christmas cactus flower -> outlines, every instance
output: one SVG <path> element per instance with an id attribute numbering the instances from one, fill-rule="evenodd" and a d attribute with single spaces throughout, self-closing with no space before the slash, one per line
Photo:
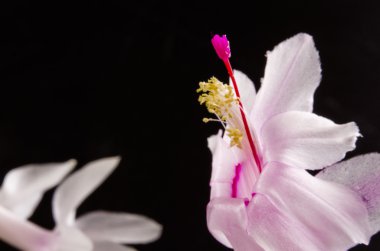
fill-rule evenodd
<path id="1" fill-rule="evenodd" d="M 161 226 L 155 222 L 141 215 L 115 212 L 96 211 L 88 213 L 76 219 L 76 210 L 81 203 L 113 172 L 120 160 L 118 157 L 114 157 L 97 160 L 88 164 L 71 175 L 60 184 L 54 193 L 53 202 L 53 214 L 56 224 L 55 230 L 46 230 L 25 219 L 33 212 L 44 191 L 59 183 L 62 178 L 74 167 L 76 161 L 71 161 L 61 164 L 54 164 L 42 166 L 30 166 L 13 170 L 6 177 L 0 195 L 0 238 L 12 245 L 22 250 L 33 251 L 129 251 L 136 250 L 121 244 L 138 244 L 147 243 L 155 240 L 161 235 Z"/>
<path id="2" fill-rule="evenodd" d="M 346 152 L 354 149 L 356 140 L 360 134 L 354 122 L 338 125 L 328 119 L 312 113 L 314 93 L 321 79 L 321 71 L 318 52 L 315 48 L 312 37 L 306 34 L 299 34 L 277 45 L 273 51 L 269 52 L 264 76 L 260 90 L 256 93 L 254 86 L 247 76 L 238 71 L 233 71 L 229 59 L 231 54 L 227 38 L 216 35 L 212 40 L 216 53 L 224 63 L 230 76 L 230 85 L 224 84 L 214 77 L 207 82 L 201 82 L 198 91 L 200 95 L 199 100 L 216 118 L 204 118 L 204 122 L 219 121 L 226 130 L 210 137 L 208 141 L 212 156 L 211 197 L 207 209 L 207 221 L 209 230 L 216 239 L 226 246 L 239 251 L 266 250 L 345 250 L 359 243 L 368 244 L 371 235 L 379 230 L 379 222 L 370 218 L 378 215 L 376 209 L 372 215 L 367 208 L 374 205 L 363 200 L 363 195 L 343 182 L 339 182 L 339 166 L 319 177 L 312 176 L 306 170 L 318 170 L 336 163 L 344 158 Z M 371 166 L 379 165 L 380 158 L 371 158 Z M 364 168 L 364 164 L 356 160 L 357 168 Z M 372 179 L 371 184 L 376 187 L 376 182 Z M 360 180 L 369 180 L 367 175 Z M 324 176 L 334 177 L 330 179 Z"/>

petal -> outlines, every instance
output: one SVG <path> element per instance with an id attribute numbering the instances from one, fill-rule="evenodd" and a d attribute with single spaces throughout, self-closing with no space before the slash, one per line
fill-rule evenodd
<path id="1" fill-rule="evenodd" d="M 215 238 L 224 245 L 237 251 L 259 251 L 263 249 L 255 243 L 254 239 L 248 235 L 246 229 L 248 224 L 248 220 L 246 211 L 246 207 L 243 199 L 229 198 L 216 198 L 211 200 L 207 207 L 207 221 L 208 229 Z"/>
<path id="2" fill-rule="evenodd" d="M 55 220 L 58 225 L 63 224 L 69 225 L 74 223 L 75 213 L 76 209 L 113 171 L 119 163 L 120 159 L 119 157 L 111 157 L 97 160 L 89 163 L 78 171 L 68 177 L 57 189 L 53 198 L 53 215 Z"/>
<path id="3" fill-rule="evenodd" d="M 211 199 L 218 197 L 230 197 L 235 193 L 234 197 L 249 198 L 251 197 L 251 192 L 253 185 L 256 180 L 256 169 L 252 167 L 249 160 L 245 160 L 243 153 L 240 149 L 233 147 L 231 148 L 221 136 L 221 130 L 219 134 L 209 137 L 208 141 L 209 147 L 212 153 L 212 173 L 210 182 L 211 190 Z"/>
<path id="4" fill-rule="evenodd" d="M 367 210 L 357 194 L 344 186 L 322 180 L 312 176 L 304 170 L 288 167 L 282 164 L 271 162 L 264 170 L 261 177 L 256 186 L 256 193 L 264 196 L 254 197 L 253 202 L 249 206 L 249 233 L 265 248 L 277 250 L 302 250 L 301 245 L 309 250 L 346 250 L 359 242 L 368 244 L 370 233 Z M 266 236 L 266 233 L 274 233 L 270 236 Z"/>
<path id="5" fill-rule="evenodd" d="M 208 137 L 208 145 L 210 150 L 212 154 L 212 173 L 210 182 L 211 190 L 211 199 L 215 197 L 230 197 L 232 190 L 232 182 L 234 175 L 234 166 L 238 163 L 228 145 L 221 136 L 222 133 L 220 129 L 219 134 Z"/>
<path id="6" fill-rule="evenodd" d="M 272 118 L 265 123 L 262 128 L 261 134 L 262 153 L 266 162 L 277 161 L 292 166 L 300 168 L 313 170 L 322 168 L 335 163 L 344 158 L 346 152 L 354 149 L 356 140 L 359 135 L 358 129 L 355 123 L 350 123 L 338 125 L 327 119 L 311 113 L 299 112 L 288 112 L 280 114 Z"/>
<path id="7" fill-rule="evenodd" d="M 275 206 L 266 195 L 256 194 L 253 200 L 250 204 L 248 208 L 249 221 L 248 230 L 249 235 L 262 246 L 264 250 L 283 250 L 302 251 L 307 247 L 309 251 L 320 251 L 313 242 L 315 238 L 307 230 L 303 224 L 293 217 Z"/>
<path id="8" fill-rule="evenodd" d="M 268 119 L 277 114 L 288 111 L 312 111 L 313 101 L 313 95 L 321 79 L 321 72 L 319 56 L 311 36 L 307 34 L 301 33 L 281 43 L 275 47 L 273 51 L 268 53 L 267 65 L 266 65 L 264 78 L 260 89 L 257 95 L 256 101 L 251 116 L 256 129 L 260 130 L 262 124 Z"/>
<path id="9" fill-rule="evenodd" d="M 339 163 L 324 169 L 317 175 L 317 178 L 342 184 L 349 187 L 360 195 L 368 211 L 372 235 L 376 233 L 380 230 L 380 154 L 376 153 L 370 153 L 372 154 L 361 155 Z"/>
<path id="10" fill-rule="evenodd" d="M 94 250 L 92 251 L 138 251 L 132 247 L 124 246 L 110 242 L 96 242 L 94 245 Z"/>
<path id="11" fill-rule="evenodd" d="M 19 250 L 42 251 L 49 251 L 54 244 L 56 239 L 54 234 L 50 231 L 41 228 L 33 223 L 19 217 L 12 212 L 0 206 L 0 223 L 1 221 L 0 232 L 1 240 L 15 247 Z"/>
<path id="12" fill-rule="evenodd" d="M 91 240 L 81 231 L 75 227 L 71 227 L 59 226 L 55 231 L 58 237 L 56 245 L 57 248 L 53 250 L 56 251 L 92 251 L 93 249 L 93 244 Z"/>
<path id="13" fill-rule="evenodd" d="M 133 214 L 98 211 L 97 212 L 93 212 L 80 217 L 75 224 L 88 236 L 93 240 L 102 242 L 105 241 L 119 243 L 138 244 L 151 242 L 156 240 L 160 237 L 163 227 L 156 222 L 144 216 Z"/>
<path id="14" fill-rule="evenodd" d="M 241 101 L 244 107 L 246 114 L 250 114 L 251 111 L 253 107 L 254 101 L 256 96 L 256 92 L 254 84 L 249 78 L 249 77 L 240 71 L 236 70 L 234 70 L 234 76 L 239 90 L 240 96 Z M 230 78 L 230 84 L 232 87 L 232 81 Z"/>
<path id="15" fill-rule="evenodd" d="M 26 219 L 30 217 L 33 213 L 40 202 L 43 196 L 43 193 L 38 193 L 31 195 L 27 198 L 26 198 L 22 201 L 18 201 L 8 195 L 7 196 L 6 198 L 2 196 L 1 197 L 1 202 L 2 206 L 3 206 L 19 217 L 23 219 Z"/>
<path id="16" fill-rule="evenodd" d="M 0 204 L 13 212 L 23 218 L 27 218 L 31 216 L 41 199 L 44 192 L 55 186 L 76 166 L 76 160 L 70 160 L 63 163 L 54 163 L 34 165 L 28 165 L 16 168 L 7 173 L 0 191 Z"/>

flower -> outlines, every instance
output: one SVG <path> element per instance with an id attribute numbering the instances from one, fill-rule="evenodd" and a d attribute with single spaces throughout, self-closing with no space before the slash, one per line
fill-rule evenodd
<path id="1" fill-rule="evenodd" d="M 221 132 L 209 138 L 208 143 L 213 156 L 212 166 L 210 202 L 207 207 L 207 224 L 212 235 L 224 245 L 239 251 L 260 250 L 345 250 L 359 243 L 368 244 L 371 235 L 380 229 L 380 224 L 375 225 L 369 219 L 367 205 L 358 193 L 346 186 L 312 176 L 306 170 L 319 170 L 343 159 L 347 151 L 354 150 L 359 131 L 354 122 L 339 125 L 325 118 L 312 113 L 313 95 L 321 79 L 319 56 L 311 36 L 304 34 L 299 34 L 277 45 L 273 51 L 269 52 L 262 85 L 257 95 L 253 84 L 246 75 L 238 71 L 233 71 L 228 58 L 222 59 L 230 75 L 230 85 L 223 84 L 213 77 L 207 82 L 201 82 L 198 90 L 201 94 L 199 100 L 217 119 L 205 118 L 204 122 L 219 121 L 226 129 L 226 134 Z M 229 94 L 232 87 L 235 95 Z M 216 50 L 225 50 L 219 46 Z"/>
<path id="2" fill-rule="evenodd" d="M 6 176 L 0 195 L 6 194 L 7 200 L 0 200 L 0 237 L 12 245 L 23 250 L 36 251 L 106 251 L 136 250 L 120 244 L 144 244 L 155 240 L 161 235 L 161 226 L 152 220 L 140 215 L 117 212 L 96 211 L 88 213 L 76 219 L 76 208 L 114 171 L 120 160 L 119 156 L 93 161 L 71 175 L 56 189 L 53 199 L 53 214 L 56 225 L 54 230 L 46 230 L 24 219 L 31 214 L 38 203 L 35 198 L 41 198 L 42 193 L 58 183 L 75 165 L 75 161 L 69 161 L 62 164 L 53 164 L 46 166 L 34 166 L 15 169 Z M 30 195 L 30 200 L 21 201 L 21 198 L 25 198 L 26 194 Z M 19 192 L 24 188 L 32 188 L 30 192 Z M 19 212 L 24 212 L 20 216 Z"/>

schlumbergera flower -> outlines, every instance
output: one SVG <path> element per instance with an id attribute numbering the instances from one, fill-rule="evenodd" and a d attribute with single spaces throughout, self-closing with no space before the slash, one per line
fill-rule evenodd
<path id="1" fill-rule="evenodd" d="M 334 164 L 344 158 L 346 152 L 354 149 L 356 140 L 359 135 L 358 128 L 354 122 L 338 125 L 330 120 L 312 113 L 313 96 L 321 78 L 319 56 L 311 36 L 304 34 L 299 34 L 277 45 L 272 52 L 268 52 L 265 73 L 260 90 L 256 93 L 254 86 L 248 77 L 239 71 L 233 71 L 229 61 L 230 55 L 229 43 L 226 37 L 214 36 L 212 42 L 217 53 L 227 68 L 230 78 L 230 85 L 224 84 L 213 77 L 207 82 L 201 82 L 197 91 L 201 93 L 199 100 L 217 118 L 204 118 L 204 122 L 219 121 L 225 127 L 225 133 L 220 132 L 207 140 L 212 154 L 211 198 L 207 208 L 207 221 L 209 230 L 216 239 L 226 246 L 239 251 L 266 250 L 345 250 L 359 243 L 368 244 L 370 237 L 380 229 L 380 187 L 377 183 L 380 173 L 380 154 L 364 155 L 342 163 Z M 315 178 L 305 170 L 317 170 L 328 167 Z"/>
<path id="2" fill-rule="evenodd" d="M 136 250 L 121 244 L 144 244 L 155 240 L 161 235 L 161 226 L 152 220 L 140 215 L 117 212 L 96 211 L 88 213 L 76 219 L 76 209 L 114 170 L 118 164 L 120 159 L 116 157 L 97 160 L 88 164 L 68 177 L 59 185 L 54 194 L 53 201 L 53 215 L 57 226 L 52 230 L 46 230 L 26 220 L 32 214 L 42 197 L 44 192 L 60 183 L 63 178 L 77 165 L 74 159 L 64 163 L 39 165 L 30 165 L 14 169 L 7 174 L 0 190 L 0 239 L 21 250 L 32 251 L 129 251 Z"/>

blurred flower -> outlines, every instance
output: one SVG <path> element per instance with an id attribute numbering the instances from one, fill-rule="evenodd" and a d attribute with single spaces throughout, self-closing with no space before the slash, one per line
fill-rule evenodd
<path id="1" fill-rule="evenodd" d="M 318 170 L 342 160 L 347 151 L 353 150 L 359 133 L 355 123 L 338 125 L 327 119 L 312 113 L 313 96 L 321 78 L 319 57 L 312 38 L 306 34 L 299 34 L 277 45 L 272 52 L 268 52 L 268 58 L 262 85 L 257 95 L 253 84 L 246 75 L 238 71 L 233 72 L 227 57 L 222 58 L 231 77 L 231 85 L 225 85 L 214 78 L 200 84 L 198 92 L 202 92 L 199 100 L 217 119 L 205 118 L 205 122 L 216 120 L 222 123 L 227 132 L 223 136 L 221 132 L 209 138 L 209 147 L 213 155 L 211 184 L 211 196 L 207 211 L 208 228 L 215 238 L 225 245 L 239 251 L 258 250 L 324 250 L 345 250 L 359 243 L 368 244 L 371 235 L 379 230 L 380 224 L 374 225 L 374 221 L 369 221 L 367 205 L 358 194 L 348 187 L 311 176 L 305 169 Z M 380 163 L 378 158 L 372 160 L 371 165 Z M 233 86 L 236 95 L 231 97 L 230 90 Z M 218 46 L 216 50 L 224 50 Z"/>
<path id="2" fill-rule="evenodd" d="M 59 184 L 66 175 L 76 166 L 76 160 L 70 160 L 63 163 L 55 163 L 35 165 L 28 165 L 16 168 L 7 173 L 4 179 L 0 192 L 0 205 L 11 211 L 20 217 L 25 219 L 30 217 L 42 198 L 44 192 Z"/>
<path id="3" fill-rule="evenodd" d="M 161 226 L 152 220 L 140 215 L 115 212 L 95 211 L 84 215 L 76 219 L 76 210 L 81 203 L 113 172 L 120 160 L 117 156 L 98 160 L 88 164 L 68 177 L 55 191 L 53 199 L 53 214 L 56 224 L 55 230 L 50 231 L 46 230 L 24 219 L 31 215 L 42 196 L 43 192 L 59 183 L 64 176 L 74 167 L 76 161 L 69 161 L 62 164 L 53 164 L 41 166 L 28 166 L 12 170 L 5 178 L 0 194 L 0 238 L 12 245 L 23 250 L 38 251 L 110 251 L 135 250 L 120 244 L 139 244 L 146 243 L 156 240 L 161 235 Z"/>

